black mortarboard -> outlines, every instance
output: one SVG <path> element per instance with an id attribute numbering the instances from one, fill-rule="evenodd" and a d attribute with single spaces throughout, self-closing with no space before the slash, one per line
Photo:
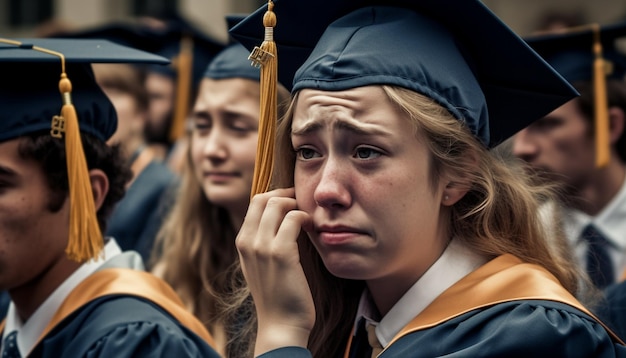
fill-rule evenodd
<path id="1" fill-rule="evenodd" d="M 0 39 L 0 60 L 4 73 L 0 89 L 0 142 L 39 132 L 49 133 L 53 137 L 64 138 L 67 164 L 70 205 L 70 230 L 67 253 L 70 258 L 81 261 L 96 257 L 102 249 L 102 239 L 96 216 L 89 176 L 79 133 L 88 133 L 104 141 L 115 132 L 117 124 L 116 112 L 112 104 L 96 83 L 90 63 L 168 63 L 167 59 L 155 55 L 125 47 L 104 40 L 56 39 Z"/>
<path id="2" fill-rule="evenodd" d="M 397 85 L 411 89 L 430 97 L 446 108 L 458 119 L 464 121 L 476 136 L 488 146 L 494 146 L 550 111 L 576 96 L 576 91 L 520 38 L 478 0 L 390 0 L 386 1 L 326 0 L 312 2 L 292 0 L 275 0 L 274 10 L 277 20 L 274 33 L 279 59 L 279 77 L 282 83 L 293 83 L 293 91 L 310 87 L 326 90 L 338 90 L 373 84 Z M 263 41 L 263 18 L 268 6 L 264 6 L 230 30 L 232 35 L 250 49 Z"/>
<path id="3" fill-rule="evenodd" d="M 207 67 L 205 72 L 204 77 L 215 79 L 236 78 L 245 78 L 257 81 L 260 81 L 260 69 L 251 65 L 248 59 L 249 51 L 237 41 L 231 41 L 230 45 L 223 50 L 218 54 L 214 58 Z M 227 15 L 226 22 L 229 29 L 236 24 L 245 18 L 245 15 Z"/>
<path id="4" fill-rule="evenodd" d="M 626 39 L 626 22 L 601 27 L 597 24 L 584 25 L 568 29 L 558 33 L 525 38 L 527 42 L 542 56 L 563 76 L 572 83 L 579 81 L 589 82 L 593 84 L 594 106 L 594 117 L 596 149 L 596 167 L 602 167 L 608 164 L 610 158 L 609 121 L 606 79 L 626 80 L 626 51 L 624 47 Z"/>

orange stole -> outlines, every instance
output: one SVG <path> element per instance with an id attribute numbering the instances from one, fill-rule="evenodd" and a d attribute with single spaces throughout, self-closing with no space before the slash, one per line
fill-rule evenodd
<path id="1" fill-rule="evenodd" d="M 566 290 L 552 274 L 540 266 L 523 262 L 515 256 L 508 254 L 504 254 L 492 260 L 466 276 L 445 291 L 399 332 L 391 341 L 388 346 L 409 333 L 433 327 L 476 309 L 489 307 L 499 303 L 521 300 L 543 300 L 560 302 L 576 308 L 596 319 L 607 331 L 615 341 L 624 344 L 615 334 L 592 314 L 575 298 Z M 351 334 L 344 356 L 348 357 L 352 338 Z M 463 296 L 463 301 L 457 298 Z"/>
<path id="2" fill-rule="evenodd" d="M 95 272 L 79 284 L 67 297 L 57 311 L 37 341 L 36 347 L 49 332 L 65 318 L 86 304 L 98 298 L 113 295 L 133 296 L 145 299 L 154 303 L 166 311 L 183 325 L 202 338 L 215 349 L 213 338 L 205 327 L 198 319 L 185 309 L 181 300 L 169 285 L 160 279 L 146 272 L 129 269 L 117 268 L 110 268 Z M 4 328 L 4 319 L 0 325 L 0 333 Z"/>

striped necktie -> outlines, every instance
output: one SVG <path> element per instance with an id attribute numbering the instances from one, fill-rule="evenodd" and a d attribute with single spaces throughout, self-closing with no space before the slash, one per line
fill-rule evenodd
<path id="1" fill-rule="evenodd" d="M 17 343 L 17 331 L 12 331 L 4 340 L 3 345 L 3 349 L 2 358 L 19 358 L 21 357 Z"/>
<path id="2" fill-rule="evenodd" d="M 612 264 L 608 249 L 610 244 L 606 238 L 590 223 L 583 231 L 582 236 L 584 240 L 588 243 L 588 248 L 586 258 L 586 270 L 591 280 L 598 288 L 602 289 L 615 281 Z"/>

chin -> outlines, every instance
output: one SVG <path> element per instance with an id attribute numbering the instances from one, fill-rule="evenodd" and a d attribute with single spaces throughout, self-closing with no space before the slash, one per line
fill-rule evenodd
<path id="1" fill-rule="evenodd" d="M 355 280 L 366 280 L 369 276 L 368 274 L 370 267 L 364 262 L 362 257 L 353 257 L 353 255 L 330 255 L 323 259 L 324 265 L 331 274 L 339 278 Z"/>
<path id="2" fill-rule="evenodd" d="M 205 192 L 206 199 L 215 205 L 227 208 L 230 207 L 237 207 L 241 206 L 244 201 L 247 206 L 249 199 L 248 194 L 244 195 L 240 193 L 227 193 L 220 191 L 216 190 L 216 191 Z"/>

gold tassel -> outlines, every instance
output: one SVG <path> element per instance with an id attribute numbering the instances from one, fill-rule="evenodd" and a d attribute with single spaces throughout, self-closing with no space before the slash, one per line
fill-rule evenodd
<path id="1" fill-rule="evenodd" d="M 184 35 L 181 40 L 180 51 L 175 63 L 177 76 L 175 105 L 172 122 L 169 133 L 170 142 L 174 142 L 184 135 L 189 107 L 189 101 L 192 82 L 193 60 L 193 39 L 188 35 Z"/>
<path id="2" fill-rule="evenodd" d="M 606 84 L 606 77 L 607 65 L 602 53 L 602 47 L 600 39 L 600 27 L 597 23 L 592 27 L 594 36 L 593 49 L 594 58 L 593 67 L 593 81 L 595 97 L 594 99 L 595 113 L 595 132 L 596 154 L 596 167 L 601 168 L 608 164 L 610 157 L 610 149 L 609 132 L 610 128 L 608 114 L 608 104 Z"/>
<path id="3" fill-rule="evenodd" d="M 265 28 L 265 37 L 263 42 L 260 47 L 255 47 L 249 57 L 254 65 L 261 68 L 260 79 L 260 112 L 258 138 L 255 167 L 251 192 L 251 197 L 259 193 L 268 191 L 273 170 L 275 139 L 277 120 L 277 48 L 273 38 L 273 31 L 277 22 L 276 17 L 273 11 L 274 5 L 273 1 L 268 0 L 268 9 L 263 18 L 263 24 Z"/>
<path id="4" fill-rule="evenodd" d="M 72 84 L 63 70 L 59 84 L 59 88 L 63 98 L 63 106 L 61 110 L 61 117 L 65 124 L 65 135 L 66 157 L 70 198 L 70 215 L 69 238 L 66 253 L 69 259 L 79 262 L 83 262 L 96 257 L 103 251 L 103 239 L 98 223 L 88 169 L 82 145 L 77 114 L 71 100 Z"/>

